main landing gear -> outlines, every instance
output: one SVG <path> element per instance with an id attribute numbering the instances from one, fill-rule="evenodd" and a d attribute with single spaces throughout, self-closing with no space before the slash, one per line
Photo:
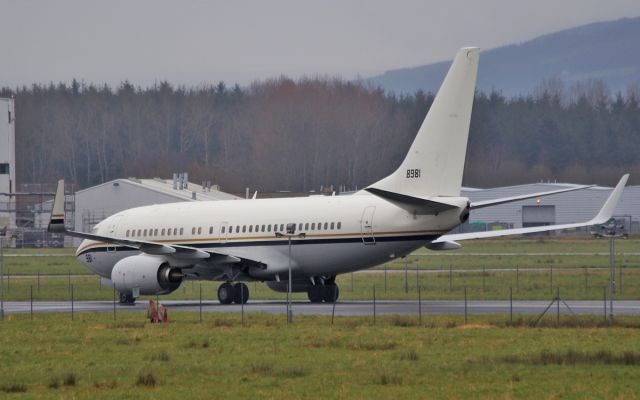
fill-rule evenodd
<path id="1" fill-rule="evenodd" d="M 224 282 L 226 283 L 221 284 L 218 290 L 218 299 L 221 304 L 229 304 L 234 303 L 239 304 L 243 303 L 246 304 L 249 298 L 249 291 L 248 286 L 244 283 L 240 282 L 233 284 L 229 282 Z"/>
<path id="2" fill-rule="evenodd" d="M 334 283 L 329 283 L 325 284 L 318 284 L 309 286 L 308 292 L 308 296 L 309 300 L 313 303 L 319 303 L 323 302 L 330 303 L 337 301 L 339 294 L 339 287 Z"/>

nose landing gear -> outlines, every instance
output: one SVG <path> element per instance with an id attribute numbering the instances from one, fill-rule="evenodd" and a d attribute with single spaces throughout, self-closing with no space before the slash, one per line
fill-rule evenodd
<path id="1" fill-rule="evenodd" d="M 135 298 L 132 293 L 120 292 L 119 295 L 119 303 L 123 305 L 134 305 L 136 300 L 136 296 Z"/>

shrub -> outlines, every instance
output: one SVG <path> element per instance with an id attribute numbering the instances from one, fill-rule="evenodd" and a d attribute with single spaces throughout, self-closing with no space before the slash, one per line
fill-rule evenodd
<path id="1" fill-rule="evenodd" d="M 151 372 L 141 372 L 138 376 L 136 383 L 137 386 L 155 387 L 156 383 L 156 380 L 154 376 Z"/>

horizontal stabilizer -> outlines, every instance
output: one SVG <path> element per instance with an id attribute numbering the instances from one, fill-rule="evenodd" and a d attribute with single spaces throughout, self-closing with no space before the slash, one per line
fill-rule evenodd
<path id="1" fill-rule="evenodd" d="M 567 229 L 603 224 L 611 219 L 619 201 L 629 176 L 629 174 L 625 174 L 620 180 L 613 190 L 597 215 L 592 219 L 586 222 L 565 224 L 511 229 L 503 230 L 443 235 L 431 243 L 435 243 L 497 237 L 514 235 L 518 235 Z"/>
<path id="2" fill-rule="evenodd" d="M 556 190 L 522 195 L 503 198 L 480 201 L 471 203 L 470 208 L 472 210 L 482 208 L 513 202 L 534 198 L 538 198 L 572 191 L 581 190 L 596 186 L 594 185 L 584 185 L 580 186 Z"/>
<path id="3" fill-rule="evenodd" d="M 409 208 L 418 215 L 434 215 L 447 210 L 457 208 L 457 206 L 429 199 L 425 199 L 402 194 L 388 191 L 371 187 L 364 189 L 367 191 L 377 196 L 395 203 L 404 208 Z"/>

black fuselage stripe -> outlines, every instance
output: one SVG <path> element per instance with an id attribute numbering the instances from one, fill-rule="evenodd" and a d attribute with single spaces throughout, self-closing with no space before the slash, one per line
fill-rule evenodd
<path id="1" fill-rule="evenodd" d="M 376 237 L 374 238 L 365 237 L 363 241 L 363 237 L 339 238 L 317 239 L 306 239 L 292 240 L 291 245 L 298 245 L 332 244 L 353 243 L 391 242 L 406 241 L 431 241 L 436 239 L 441 235 L 412 235 L 410 236 Z M 261 246 L 279 246 L 288 245 L 288 240 L 270 240 L 266 241 L 252 241 L 234 242 L 230 241 L 225 243 L 221 242 L 193 243 L 194 244 L 184 243 L 180 243 L 181 246 L 200 248 L 215 248 L 238 247 Z M 89 252 L 126 251 L 132 251 L 130 247 L 115 245 L 110 246 L 106 245 L 105 246 L 93 247 L 83 251 L 77 255 L 79 256 Z M 167 246 L 172 246 L 168 242 Z"/>

